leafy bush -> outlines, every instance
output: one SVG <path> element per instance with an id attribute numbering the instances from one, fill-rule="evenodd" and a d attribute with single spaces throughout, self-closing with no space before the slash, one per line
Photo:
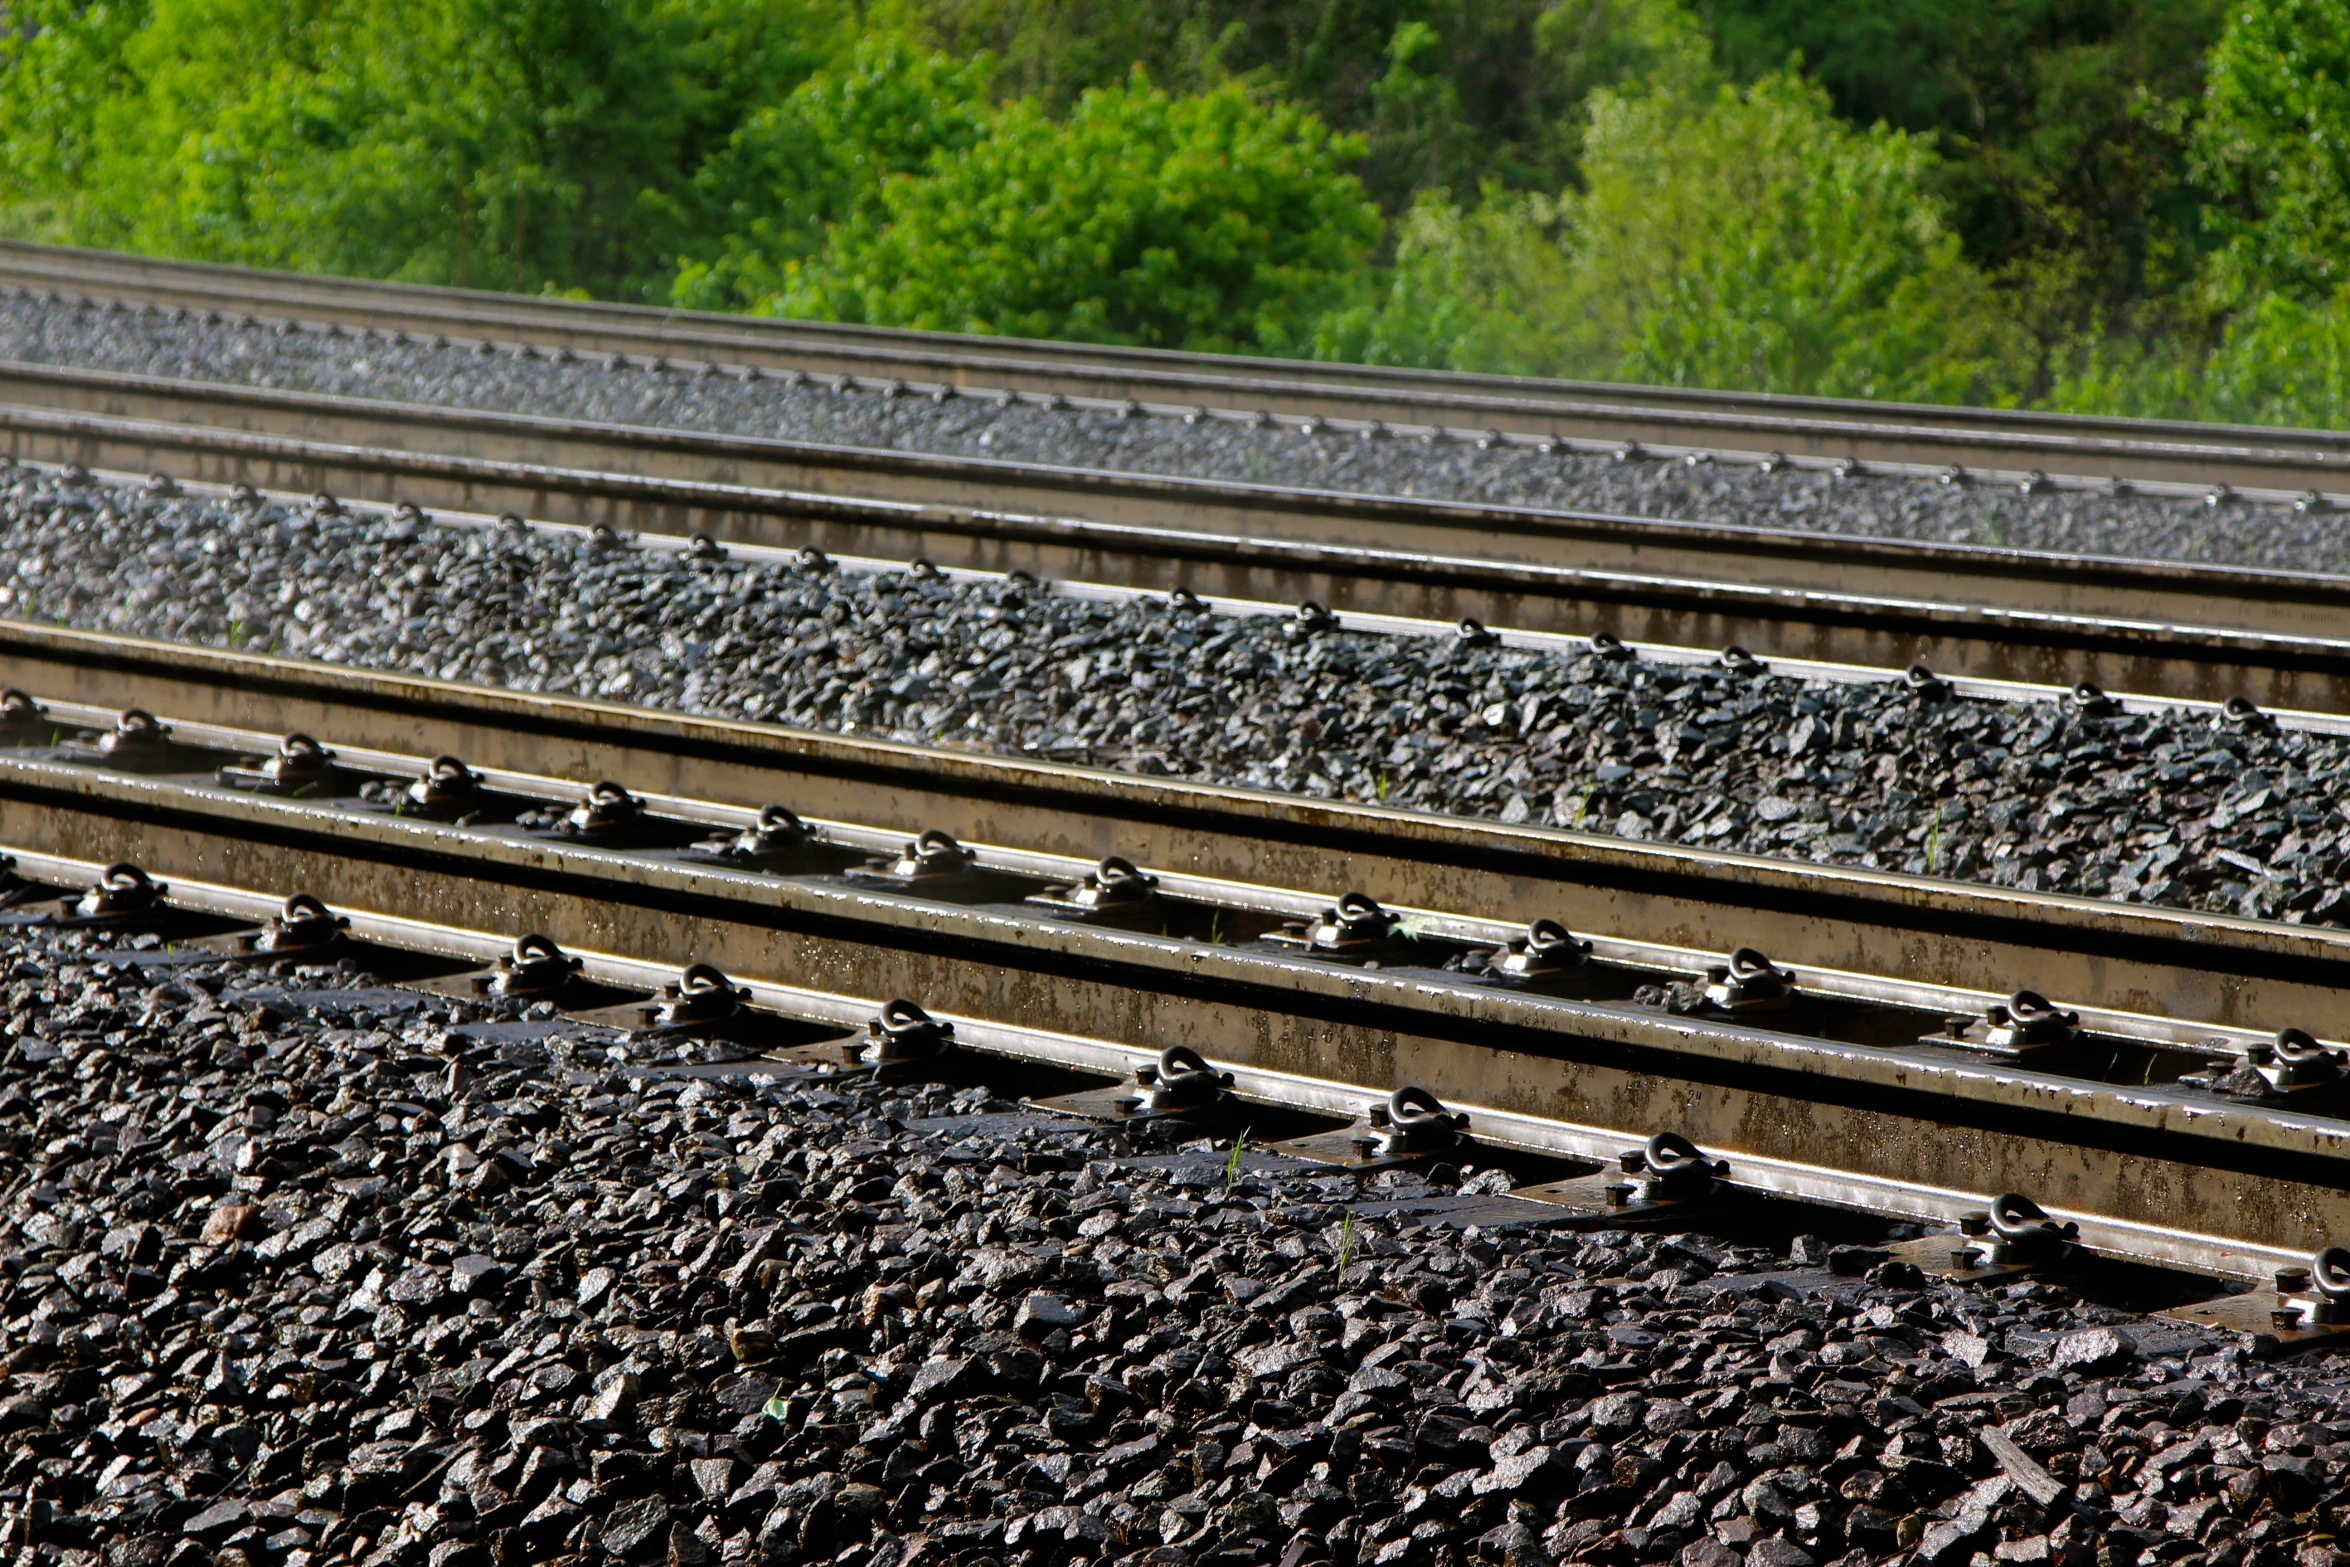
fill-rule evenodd
<path id="1" fill-rule="evenodd" d="M 665 205 L 647 196 L 724 135 L 756 81 L 807 74 L 827 33 L 821 17 L 752 0 L 622 0 L 587 6 L 564 0 L 410 0 L 398 6 L 331 0 L 9 0 L 26 27 L 0 36 L 0 198 L 46 204 L 56 238 L 209 259 L 515 289 L 584 286 L 602 294 L 640 294 L 665 277 L 677 244 Z"/>
<path id="2" fill-rule="evenodd" d="M 2222 199 L 2211 210 L 2212 222 L 2226 242 L 2215 258 L 2214 280 L 2230 303 L 2273 288 L 2311 299 L 2324 298 L 2350 279 L 2350 4 L 2342 0 L 2251 0 L 2237 8 L 2209 60 L 2209 89 L 2194 144 L 2200 171 Z"/>
<path id="3" fill-rule="evenodd" d="M 1172 96 L 1138 75 L 1125 86 L 1086 93 L 1066 121 L 1054 121 L 1031 99 L 1002 108 L 984 137 L 933 157 L 924 176 L 886 178 L 871 212 L 836 229 L 822 254 L 788 272 L 789 282 L 762 307 L 790 315 L 960 331 L 1205 350 L 1286 349 L 1303 342 L 1314 314 L 1360 284 L 1381 228 L 1377 212 L 1342 163 L 1362 149 L 1293 105 L 1262 105 L 1236 84 L 1186 99 Z"/>
<path id="4" fill-rule="evenodd" d="M 1835 119 L 1820 89 L 1786 74 L 1696 97 L 1664 88 L 1634 97 L 1597 93 L 1584 146 L 1585 189 L 1551 200 L 1488 191 L 1475 211 L 1425 197 L 1405 223 L 1387 296 L 1379 310 L 1342 312 L 1325 321 L 1318 347 L 1325 355 L 1409 364 L 1822 394 L 1952 400 L 1989 389 L 2005 349 L 1986 282 L 1962 257 L 1931 189 L 1934 155 L 1919 139 L 1882 128 L 1860 132 Z"/>
<path id="5" fill-rule="evenodd" d="M 2001 349 L 1985 281 L 1964 258 L 1930 185 L 1935 156 L 1921 140 L 1883 126 L 1859 131 L 1836 119 L 1823 91 L 1797 77 L 1780 73 L 1741 91 L 1725 88 L 1697 113 L 1663 94 L 1632 100 L 1599 95 L 1586 148 L 1587 187 L 1569 216 L 1587 360 L 1626 380 L 1823 395 L 1955 401 L 1986 390 Z"/>
<path id="6" fill-rule="evenodd" d="M 814 74 L 780 102 L 756 110 L 694 175 L 686 203 L 694 230 L 717 237 L 715 257 L 685 260 L 672 291 L 676 303 L 698 309 L 755 308 L 788 288 L 792 269 L 821 250 L 836 226 L 885 222 L 883 190 L 890 177 L 923 173 L 935 155 L 966 150 L 988 131 L 991 115 L 986 96 L 992 63 L 985 55 L 966 63 L 919 50 L 902 34 L 860 39 L 847 66 Z"/>

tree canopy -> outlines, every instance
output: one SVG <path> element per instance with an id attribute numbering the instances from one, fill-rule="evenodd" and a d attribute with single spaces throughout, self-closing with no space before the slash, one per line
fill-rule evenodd
<path id="1" fill-rule="evenodd" d="M 0 35 L 0 233 L 299 269 L 958 330 L 1760 389 L 2301 422 L 2350 413 L 2350 0 L 1859 0 L 1832 9 L 1783 0 L 416 0 L 7 0 Z"/>

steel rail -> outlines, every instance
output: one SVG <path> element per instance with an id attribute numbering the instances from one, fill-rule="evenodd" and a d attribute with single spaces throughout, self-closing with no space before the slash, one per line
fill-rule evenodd
<path id="1" fill-rule="evenodd" d="M 1346 611 L 1436 619 L 1470 615 L 1498 626 L 1688 646 L 1738 644 L 1769 657 L 1897 667 L 1912 661 L 1983 679 L 2066 685 L 2078 680 L 2151 695 L 2329 711 L 2350 710 L 2350 641 L 2340 637 L 2350 581 L 2304 574 L 2102 561 L 1486 507 L 1451 507 L 951 460 L 646 432 L 48 370 L 0 367 L 0 393 L 86 407 L 0 406 L 0 450 L 21 459 L 344 496 L 792 547 L 810 544 L 841 554 L 929 558 L 942 564 L 1263 599 L 1320 598 Z"/>
<path id="2" fill-rule="evenodd" d="M 1892 1007 L 1916 1014 L 1923 1026 L 1936 1027 L 1953 1014 L 1978 1015 L 2007 994 L 1881 975 L 1808 968 L 1801 972 L 1806 997 L 1867 1008 Z M 2078 1009 L 2085 1026 L 2100 1035 L 2220 1060 L 2240 1060 L 2248 1047 L 2269 1041 L 2268 1032 L 2114 1010 L 2091 1003 Z M 1267 915 L 1306 920 L 1322 914 L 1334 896 L 1332 889 L 1277 887 L 1157 867 L 1153 873 L 1163 895 L 1245 916 Z M 1673 946 L 1620 931 L 1583 936 L 1593 956 L 1657 984 L 1701 976 L 1722 954 Z M 1097 860 L 1024 847 L 958 840 L 982 868 L 1010 876 L 1068 885 L 1095 868 Z M 1521 934 L 1524 923 L 1458 910 L 1390 905 L 1421 937 L 1496 947 Z M 634 791 L 660 817 L 733 834 L 757 823 L 754 808 L 682 794 Z M 173 739 L 229 757 L 266 756 L 284 739 L 281 733 L 214 722 L 172 720 Z M 854 819 L 801 815 L 827 843 L 886 857 L 895 855 L 918 829 L 877 824 L 864 814 Z M 509 767 L 485 766 L 474 769 L 496 791 L 550 803 L 573 804 L 581 782 Z M 427 769 L 422 755 L 342 744 L 333 748 L 340 765 L 395 778 L 419 778 Z M 51 700 L 42 709 L 52 724 L 102 733 L 116 722 L 118 710 L 97 704 Z"/>
<path id="3" fill-rule="evenodd" d="M 2337 432 L 2126 419 L 1478 375 L 915 332 L 328 278 L 0 242 L 0 285 L 77 300 L 101 300 L 592 354 L 625 354 L 861 380 L 872 388 L 998 393 L 1169 413 L 1336 423 L 1611 447 L 1633 442 L 1665 453 L 1767 454 L 1816 467 L 1857 460 L 1925 474 L 1955 467 L 2004 483 L 2047 472 L 2100 486 L 2117 477 L 2193 492 L 2217 486 L 2336 493 L 2350 487 L 2350 437 Z"/>
<path id="4" fill-rule="evenodd" d="M 1182 1044 L 1253 1070 L 1387 1088 L 1409 1081 L 1517 1119 L 1589 1127 L 1658 1122 L 1730 1155 L 1801 1164 L 1832 1148 L 1836 1167 L 1880 1183 L 1920 1183 L 1944 1190 L 2026 1190 L 2124 1229 L 2195 1233 L 2216 1246 L 2306 1252 L 2350 1228 L 2350 1121 L 2051 1075 L 2030 1067 L 1847 1044 L 1745 1024 L 1507 991 L 1413 970 L 1371 970 L 1243 948 L 1094 926 L 810 877 L 771 876 L 533 837 L 1 754 L 0 839 L 36 854 L 90 862 L 132 860 L 158 875 L 300 890 L 390 917 L 470 928 L 543 931 L 560 942 L 675 967 L 698 961 L 781 983 L 860 996 L 904 995 L 993 1026 L 1116 1041 L 1138 1051 Z"/>
<path id="5" fill-rule="evenodd" d="M 1200 606 L 1223 616 L 1295 619 L 1301 600 L 1234 597 L 1234 590 L 1295 593 L 1344 608 L 1335 621 L 1346 630 L 1445 641 L 1459 640 L 1462 608 L 1525 607 L 1525 625 L 1478 623 L 1504 646 L 1568 653 L 1588 652 L 1599 629 L 1553 630 L 1553 625 L 1578 625 L 1571 614 L 1583 599 L 1545 596 L 1544 587 L 1595 580 L 1604 573 L 1569 573 L 1378 550 L 1336 550 L 1152 529 L 1124 529 L 1059 519 L 970 515 L 972 526 L 993 525 L 986 538 L 1060 538 L 1063 532 L 1096 541 L 1082 556 L 1029 557 L 1025 566 L 942 565 L 924 554 L 824 553 L 834 566 L 870 574 L 933 569 L 948 579 L 1011 584 L 1020 570 L 1039 593 L 1120 604 L 1203 582 Z M 2350 736 L 2350 718 L 2325 708 L 2274 705 L 2279 692 L 2350 703 L 2350 693 L 2323 681 L 2324 661 L 2337 650 L 2350 656 L 2350 645 L 2219 631 L 2197 640 L 2183 627 L 2136 627 L 2047 620 L 2054 642 L 2115 631 L 2145 655 L 2147 646 L 2184 646 L 2186 665 L 2155 664 L 2150 691 L 2105 691 L 2126 712 L 2161 712 L 2228 725 L 2228 700 L 2261 692 L 2263 719 L 2282 728 Z M 807 545 L 744 542 L 739 533 L 758 533 L 775 497 L 759 492 L 664 481 L 659 490 L 674 504 L 710 499 L 710 510 L 686 514 L 718 530 L 693 533 L 596 532 L 602 524 L 527 521 L 517 512 L 426 512 L 413 504 L 351 503 L 329 491 L 266 491 L 250 484 L 219 484 L 74 466 L 60 472 L 70 483 L 152 491 L 163 478 L 182 495 L 312 508 L 329 499 L 342 515 L 470 529 L 521 531 L 661 554 L 690 554 L 718 542 L 729 558 L 801 570 Z M 1997 674 L 1943 673 L 1954 694 L 2012 702 L 2065 702 L 2076 697 L 2074 684 L 2023 680 L 1997 647 L 1966 666 L 1990 665 Z M 1868 665 L 1773 654 L 1769 669 L 1790 678 L 1841 685 L 1905 680 L 1912 665 Z M 1726 649 L 1624 636 L 1625 647 L 1660 665 L 1718 665 Z M 1447 594 L 1435 603 L 1436 617 L 1398 613 L 1434 587 L 1448 587 L 1457 568 L 1496 588 L 1492 602 Z M 903 521 L 894 509 L 824 501 L 817 514 L 832 519 L 878 516 L 887 524 Z M 1116 584 L 1040 575 L 1037 568 L 1054 564 L 1115 571 Z M 1828 620 L 1877 608 L 1918 608 L 1823 598 Z M 1711 593 L 1718 585 L 1653 583 L 1663 593 L 1684 586 Z M 2301 658 L 2290 670 L 2263 670 L 2264 663 Z M 2038 618 L 2014 618 L 2019 639 Z M 721 510 L 727 499 L 751 509 L 749 513 Z M 1898 644 L 1889 653 L 1918 653 L 1918 644 Z M 850 543 L 889 543 L 861 532 Z M 925 543 L 915 532 L 899 543 Z M 2139 670 L 2117 660 L 2112 670 Z"/>
<path id="6" fill-rule="evenodd" d="M 1872 1173 L 1812 1157 L 1781 1159 L 1738 1148 L 1725 1183 L 1754 1194 L 1941 1225 L 1984 1210 L 1995 1195 L 1992 1186 L 1972 1191 L 1937 1179 L 1909 1179 Z M 2306 1247 L 2266 1243 L 2059 1205 L 2052 1216 L 2080 1224 L 2082 1246 L 2107 1255 L 2216 1275 L 2260 1279 L 2305 1260 Z M 1125 1029 L 1103 1038 L 1014 1024 L 942 1007 L 928 1009 L 954 1028 L 960 1049 L 1119 1079 L 1156 1059 L 1157 1049 Z M 1578 1122 L 1458 1097 L 1450 1103 L 1470 1116 L 1470 1137 L 1482 1144 L 1606 1166 L 1648 1134 L 1637 1121 L 1620 1127 Z M 508 951 L 511 938 L 503 926 L 473 928 L 342 904 L 352 938 L 368 945 L 489 966 Z M 1357 1114 L 1384 1083 L 1265 1067 L 1250 1059 L 1220 1057 L 1239 1100 L 1343 1120 Z M 788 1019 L 853 1030 L 874 1014 L 886 998 L 735 973 L 754 1006 Z M 170 885 L 169 905 L 261 926 L 276 912 L 279 897 L 256 884 L 176 877 Z M 651 992 L 673 977 L 674 965 L 636 953 L 570 948 L 586 977 L 608 985 Z M 102 862 L 0 843 L 23 873 L 54 885 L 79 885 L 102 873 Z M 762 1064 L 752 1061 L 737 1069 L 756 1083 Z"/>
<path id="7" fill-rule="evenodd" d="M 0 621 L 0 680 L 98 713 L 136 704 L 186 722 L 260 734 L 313 733 L 338 746 L 413 756 L 452 752 L 482 767 L 581 783 L 616 777 L 647 797 L 705 801 L 740 812 L 780 802 L 809 817 L 856 823 L 900 839 L 933 827 L 1007 855 L 1042 856 L 1060 870 L 1113 854 L 1205 887 L 1304 889 L 1274 912 L 1305 912 L 1297 898 L 1361 890 L 1396 908 L 1430 912 L 1483 940 L 1540 915 L 1624 944 L 1623 955 L 1672 967 L 1750 945 L 1844 993 L 1933 1009 L 2030 986 L 2134 1034 L 2231 1049 L 2287 1024 L 2350 1039 L 2350 933 L 1601 836 L 1556 828 L 1479 822 L 1349 803 L 831 735 Z"/>
<path id="8" fill-rule="evenodd" d="M 2350 639 L 2094 618 L 1814 592 L 1343 545 L 1318 545 L 960 507 L 920 507 L 697 482 L 418 456 L 230 432 L 184 432 L 80 413 L 58 416 L 0 407 L 0 442 L 51 468 L 70 462 L 104 484 L 146 484 L 159 472 L 187 492 L 235 497 L 237 483 L 281 501 L 330 495 L 361 510 L 392 495 L 457 525 L 552 511 L 565 522 L 532 522 L 539 529 L 615 529 L 657 547 L 702 536 L 755 553 L 817 548 L 846 561 L 930 561 L 944 571 L 997 577 L 1014 570 L 1099 597 L 1186 588 L 1239 613 L 1266 613 L 1314 598 L 1362 629 L 1446 633 L 1467 617 L 1524 646 L 1579 646 L 1605 633 L 1671 664 L 1710 659 L 1736 645 L 1804 678 L 1883 679 L 1919 662 L 1960 682 L 1961 693 L 2025 700 L 2056 699 L 2084 680 L 2138 705 L 2246 700 L 2275 714 L 2350 714 Z M 161 468 L 107 468 L 123 459 Z"/>

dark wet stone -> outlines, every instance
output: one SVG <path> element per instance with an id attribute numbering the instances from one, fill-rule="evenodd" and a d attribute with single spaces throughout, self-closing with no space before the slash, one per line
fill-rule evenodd
<path id="1" fill-rule="evenodd" d="M 1827 1271 L 1731 1236 L 1415 1230 L 1396 1205 L 1432 1192 L 1424 1175 L 1270 1171 L 1223 1194 L 1218 1153 L 1159 1159 L 1147 1133 L 1051 1131 L 984 1090 L 651 1082 L 615 1074 L 576 1024 L 543 1033 L 544 1058 L 513 1065 L 469 1025 L 517 1014 L 519 1002 L 434 1000 L 395 1014 L 360 999 L 278 1009 L 263 1051 L 215 1061 L 202 1042 L 240 1033 L 242 976 L 199 964 L 162 996 L 81 936 L 0 933 L 9 1031 L 60 1013 L 107 1018 L 106 1045 L 0 1064 L 0 1134 L 117 1138 L 113 1154 L 60 1152 L 0 1215 L 1 1473 L 41 1473 L 50 1543 L 118 1563 L 207 1558 L 409 1567 L 467 1563 L 905 1562 L 916 1534 L 943 1560 L 1269 1564 L 1333 1561 L 1851 1563 L 1908 1554 L 1941 1562 L 2122 1559 L 2158 1540 L 2257 1538 L 2288 1563 L 2331 1546 L 2330 1501 L 2350 1488 L 2350 1398 L 2332 1361 L 2263 1368 L 2208 1334 L 2174 1336 L 2039 1284 L 1985 1290 Z M 454 1145 L 519 1147 L 558 1177 L 489 1197 L 441 1178 Z M 220 1173 L 206 1133 L 267 1119 L 281 1144 L 347 1150 L 242 1178 Z M 225 1247 L 202 1236 L 231 1202 L 257 1210 Z M 170 1287 L 133 1299 L 134 1258 L 152 1255 Z M 1347 1210 L 1357 1262 L 1339 1282 L 1331 1255 Z M 143 1436 L 93 1461 L 132 1408 Z M 150 1118 L 154 1106 L 196 1103 L 218 1120 Z M 84 1453 L 65 1474 L 33 1468 L 55 1451 Z M 1258 1303 L 1312 1280 L 1286 1311 Z"/>
<path id="2" fill-rule="evenodd" d="M 669 1506 L 660 1497 L 642 1497 L 616 1506 L 603 1523 L 600 1533 L 605 1551 L 624 1560 L 649 1560 L 666 1544 Z"/>

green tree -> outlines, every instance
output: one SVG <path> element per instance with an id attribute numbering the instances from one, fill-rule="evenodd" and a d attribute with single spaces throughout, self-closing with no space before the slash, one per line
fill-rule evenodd
<path id="1" fill-rule="evenodd" d="M 1562 205 L 1554 198 L 1487 187 L 1476 204 L 1465 208 L 1442 191 L 1425 192 L 1397 226 L 1394 260 L 1376 296 L 1338 308 L 1316 324 L 1314 357 L 1345 362 L 1531 375 L 1596 373 L 1577 356 L 1578 336 L 1563 314 L 1575 286 L 1560 226 Z"/>
<path id="2" fill-rule="evenodd" d="M 756 78 L 821 64 L 807 45 L 826 36 L 821 14 L 743 0 L 611 0 L 415 0 L 395 8 L 349 0 L 115 0 L 77 14 L 70 0 L 31 0 L 32 35 L 13 34 L 0 61 L 0 144 L 9 198 L 51 204 L 61 238 L 208 259 L 512 288 L 577 287 L 625 297 L 667 284 L 674 211 L 652 195 L 731 129 Z M 58 104 L 61 85 L 82 95 Z"/>
<path id="3" fill-rule="evenodd" d="M 927 174 L 886 180 L 875 217 L 838 227 L 823 253 L 803 265 L 787 265 L 788 286 L 763 306 L 783 314 L 960 331 L 1208 350 L 1292 350 L 1303 342 L 1313 316 L 1359 286 L 1380 226 L 1376 210 L 1341 165 L 1361 149 L 1294 105 L 1262 105 L 1236 84 L 1202 95 L 1176 98 L 1138 74 L 1125 86 L 1087 92 L 1064 122 L 1029 99 L 1001 109 L 986 137 L 931 159 Z"/>
<path id="4" fill-rule="evenodd" d="M 1932 189 L 1933 153 L 1922 141 L 1885 127 L 1860 132 L 1836 119 L 1821 89 L 1785 73 L 1697 96 L 1662 88 L 1636 96 L 1595 93 L 1583 153 L 1585 188 L 1553 199 L 1490 192 L 1471 213 L 1440 197 L 1424 198 L 1405 225 L 1386 296 L 1376 311 L 1343 311 L 1325 319 L 1317 345 L 1323 355 L 1445 367 L 1829 395 L 1951 400 L 1989 394 L 2012 343 L 2002 332 L 1987 282 L 1964 259 Z"/>
<path id="5" fill-rule="evenodd" d="M 2189 126 L 2202 91 L 2204 56 L 2227 14 L 2226 0 L 1863 0 L 1828 8 L 1802 0 L 1692 0 L 1706 20 L 1724 70 L 1742 82 L 1786 68 L 1791 58 L 1827 89 L 1841 117 L 1862 126 L 1880 121 L 1929 139 L 1940 154 L 1932 180 L 1969 257 L 2001 286 L 2008 312 L 2030 337 L 2026 382 L 2039 386 L 2090 333 L 2162 331 L 2178 324 L 2179 306 L 2193 285 L 2204 240 L 2188 156 Z"/>
<path id="6" fill-rule="evenodd" d="M 1364 137 L 1361 176 L 1384 210 L 1400 215 L 1426 186 L 1555 190 L 1572 180 L 1583 105 L 1591 89 L 1706 58 L 1706 41 L 1694 17 L 1675 0 L 907 0 L 907 13 L 922 35 L 953 54 L 989 49 L 1003 61 L 999 86 L 1063 114 L 1087 88 L 1116 86 L 1137 62 L 1176 92 L 1204 92 L 1232 79 L 1303 104 L 1334 129 Z"/>
<path id="7" fill-rule="evenodd" d="M 61 241 L 77 238 L 80 192 L 103 153 L 98 126 L 100 108 L 132 87 L 122 60 L 126 44 L 145 20 L 145 5 L 126 0 L 9 0 L 7 26 L 0 26 L 0 201 L 9 209 L 9 228 L 32 237 Z"/>
<path id="8" fill-rule="evenodd" d="M 716 256 L 685 260 L 672 291 L 676 303 L 696 309 L 752 308 L 788 287 L 787 269 L 814 256 L 840 224 L 881 222 L 885 181 L 922 172 L 936 154 L 966 150 L 987 130 L 990 59 L 984 55 L 967 63 L 919 50 L 902 34 L 861 39 L 844 68 L 816 73 L 778 103 L 756 109 L 694 175 L 684 208 L 692 231 L 717 242 Z"/>
<path id="9" fill-rule="evenodd" d="M 2330 296 L 2314 301 L 2281 290 L 2253 296 L 2221 324 L 2216 340 L 2207 347 L 2191 334 L 2089 339 L 2044 401 L 2056 410 L 2142 417 L 2336 429 L 2350 427 L 2350 284 Z"/>
<path id="10" fill-rule="evenodd" d="M 1881 126 L 1862 132 L 1836 119 L 1822 89 L 1782 73 L 1742 90 L 1725 88 L 1697 113 L 1665 93 L 1634 99 L 1598 94 L 1586 151 L 1587 190 L 1572 201 L 1568 221 L 1586 362 L 1614 355 L 1612 373 L 1622 379 L 1776 392 L 1953 402 L 1985 392 L 2002 350 L 1985 281 L 1966 261 L 1931 188 L 1934 154 L 1918 138 Z"/>
<path id="11" fill-rule="evenodd" d="M 2211 216 L 2225 243 L 2214 259 L 2213 282 L 2230 304 L 2269 290 L 2282 290 L 2309 300 L 2325 299 L 2350 278 L 2350 4 L 2342 0 L 2244 0 L 2209 58 L 2209 88 L 2194 143 L 2199 170 L 2220 199 Z"/>

